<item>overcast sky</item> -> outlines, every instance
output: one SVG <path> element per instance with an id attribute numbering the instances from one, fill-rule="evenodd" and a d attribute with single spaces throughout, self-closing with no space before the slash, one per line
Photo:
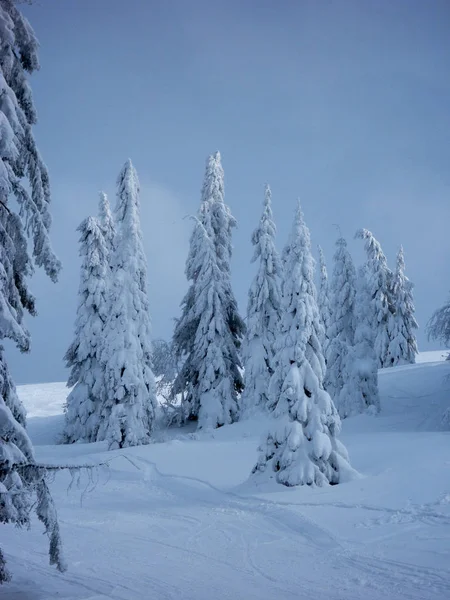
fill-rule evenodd
<path id="1" fill-rule="evenodd" d="M 370 228 L 381 243 L 392 267 L 399 244 L 405 247 L 407 274 L 415 283 L 420 348 L 429 348 L 423 328 L 434 309 L 444 302 L 449 291 L 450 221 L 450 2 L 446 0 L 333 0 L 37 0 L 32 7 L 23 7 L 41 42 L 41 70 L 31 78 L 39 119 L 35 134 L 50 172 L 53 192 L 53 244 L 65 267 L 56 286 L 39 273 L 32 281 L 40 316 L 27 319 L 34 341 L 31 355 L 9 352 L 10 365 L 17 383 L 63 380 L 68 376 L 61 359 L 72 338 L 77 300 L 79 264 L 76 227 L 84 217 L 97 212 L 98 190 L 107 191 L 114 205 L 115 181 L 122 164 L 131 156 L 142 183 L 142 224 L 149 265 L 149 286 L 154 336 L 169 338 L 186 286 L 183 269 L 192 222 L 182 218 L 197 211 L 206 156 L 219 148 L 225 171 L 226 200 L 240 224 L 234 238 L 233 281 L 241 310 L 245 313 L 247 292 L 252 275 L 250 235 L 260 216 L 265 181 L 271 183 L 279 246 L 283 245 L 291 223 L 297 196 L 301 198 L 314 245 L 323 244 L 331 272 L 338 223 L 359 263 L 362 258 L 362 242 L 352 240 L 357 227 Z"/>

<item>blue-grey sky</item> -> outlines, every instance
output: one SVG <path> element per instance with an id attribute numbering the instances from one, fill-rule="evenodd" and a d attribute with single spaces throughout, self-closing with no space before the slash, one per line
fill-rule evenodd
<path id="1" fill-rule="evenodd" d="M 38 300 L 39 317 L 27 320 L 33 336 L 32 354 L 21 356 L 17 351 L 9 352 L 11 368 L 18 383 L 64 380 L 68 376 L 61 359 L 72 338 L 77 299 L 79 260 L 76 227 L 85 216 L 96 213 L 99 189 L 106 190 L 114 202 L 115 178 L 125 160 L 131 156 L 142 182 L 142 223 L 149 266 L 149 284 L 154 336 L 168 338 L 185 289 L 184 264 L 191 223 L 182 217 L 197 210 L 206 156 L 219 148 L 225 171 L 226 200 L 240 224 L 234 236 L 233 279 L 241 311 L 245 312 L 247 291 L 252 275 L 250 235 L 259 218 L 265 181 L 271 184 L 280 248 L 286 239 L 297 197 L 301 197 L 313 244 L 323 245 L 331 271 L 337 223 L 349 241 L 357 262 L 362 259 L 361 242 L 352 240 L 356 228 L 369 227 L 380 241 L 393 267 L 398 246 L 404 244 L 408 276 L 415 282 L 420 347 L 430 348 L 422 329 L 433 310 L 444 302 L 449 291 L 450 221 L 450 2 L 446 0 L 227 0 L 39 0 L 31 7 L 23 7 L 41 42 L 41 71 L 31 78 L 39 119 L 35 134 L 50 172 L 53 191 L 53 242 L 65 268 L 56 286 L 39 273 L 32 284 Z"/>

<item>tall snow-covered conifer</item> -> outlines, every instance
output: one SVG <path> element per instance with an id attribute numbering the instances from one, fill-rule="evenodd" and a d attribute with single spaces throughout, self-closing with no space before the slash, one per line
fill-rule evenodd
<path id="1" fill-rule="evenodd" d="M 227 329 L 227 335 L 231 336 L 235 350 L 229 353 L 226 379 L 232 381 L 233 394 L 241 392 L 243 385 L 240 369 L 241 365 L 239 354 L 242 338 L 245 332 L 245 325 L 238 312 L 237 305 L 231 286 L 230 270 L 231 246 L 231 232 L 236 222 L 224 200 L 224 176 L 219 152 L 208 158 L 202 192 L 201 203 L 197 219 L 201 227 L 196 226 L 191 236 L 189 253 L 186 264 L 186 276 L 191 283 L 187 293 L 182 302 L 182 314 L 176 324 L 173 339 L 173 344 L 176 360 L 183 363 L 173 387 L 173 393 L 182 395 L 182 406 L 185 419 L 199 419 L 200 405 L 199 386 L 198 381 L 202 367 L 201 358 L 195 346 L 198 328 L 201 327 L 201 316 L 196 304 L 201 297 L 202 289 L 198 289 L 200 266 L 208 245 L 212 243 L 217 267 L 221 274 L 220 284 L 222 288 L 219 295 Z M 237 416 L 233 411 L 233 419 Z"/>
<path id="2" fill-rule="evenodd" d="M 404 273 L 405 267 L 403 248 L 401 246 L 397 255 L 397 261 L 396 270 L 392 278 L 390 291 L 393 303 L 394 313 L 390 315 L 389 328 L 389 333 L 390 341 L 388 349 L 388 361 L 392 366 L 415 363 L 415 357 L 418 352 L 416 336 L 415 331 L 419 328 L 414 315 L 415 311 L 413 299 L 413 285 Z"/>
<path id="3" fill-rule="evenodd" d="M 336 242 L 337 249 L 334 255 L 334 266 L 331 287 L 331 301 L 332 305 L 331 322 L 329 329 L 330 342 L 327 351 L 327 363 L 326 386 L 338 409 L 340 405 L 340 394 L 349 376 L 350 362 L 350 350 L 354 342 L 354 334 L 355 322 L 354 318 L 355 284 L 356 273 L 351 256 L 347 248 L 347 241 L 341 237 Z"/>
<path id="4" fill-rule="evenodd" d="M 137 174 L 129 159 L 125 164 L 118 178 L 117 204 L 115 214 L 117 232 L 111 259 L 111 280 L 100 360 L 104 369 L 104 392 L 105 396 L 97 438 L 107 440 L 111 449 L 149 443 L 154 423 L 156 403 L 155 382 L 151 367 L 150 321 L 147 285 L 147 264 L 143 246 L 140 222 L 139 185 Z"/>
<path id="5" fill-rule="evenodd" d="M 280 286 L 282 278 L 282 266 L 275 244 L 276 227 L 273 221 L 271 203 L 271 192 L 269 186 L 266 186 L 263 213 L 258 226 L 252 234 L 252 243 L 255 247 L 252 262 L 259 260 L 258 271 L 250 287 L 247 312 L 247 330 L 243 353 L 245 370 L 244 389 L 241 399 L 241 408 L 245 413 L 255 407 L 268 408 L 268 391 L 270 379 L 275 369 L 275 341 L 278 335 L 281 312 L 281 295 Z"/>
<path id="6" fill-rule="evenodd" d="M 231 213 L 230 208 L 224 203 L 224 173 L 222 165 L 220 151 L 209 157 L 202 191 L 202 199 L 209 204 L 211 213 L 211 225 L 218 266 L 223 274 L 223 285 L 225 297 L 227 320 L 229 330 L 238 354 L 246 329 L 245 324 L 238 311 L 237 302 L 234 295 L 231 284 L 232 231 L 237 225 L 236 220 Z M 243 385 L 236 381 L 237 388 Z"/>
<path id="7" fill-rule="evenodd" d="M 23 321 L 25 310 L 35 316 L 35 301 L 29 290 L 27 280 L 35 268 L 27 247 L 27 233 L 31 242 L 34 264 L 42 268 L 55 282 L 61 265 L 52 250 L 49 238 L 51 219 L 49 211 L 50 197 L 49 176 L 33 137 L 32 126 L 36 121 L 36 114 L 26 73 L 32 73 L 39 68 L 37 52 L 38 44 L 31 26 L 18 10 L 12 0 L 1 0 L 0 5 L 0 269 L 0 339 L 9 338 L 25 353 L 30 348 L 30 337 Z M 34 505 L 38 518 L 44 523 L 50 542 L 50 562 L 61 570 L 65 568 L 56 513 L 45 478 L 45 470 L 36 466 L 32 445 L 25 428 L 25 411 L 17 396 L 15 387 L 8 370 L 3 348 L 0 348 L 0 523 L 14 523 L 19 526 L 28 526 L 30 522 L 30 510 Z M 10 578 L 5 566 L 4 555 L 0 547 L 0 583 Z M 19 215 L 15 211 L 14 199 L 19 207 Z"/>
<path id="8" fill-rule="evenodd" d="M 373 326 L 374 321 L 372 297 L 368 285 L 367 265 L 359 269 L 358 276 L 356 280 L 356 294 L 354 306 L 354 316 L 355 328 L 353 345 L 348 350 L 346 365 L 345 378 L 342 389 L 339 395 L 339 402 L 338 409 L 341 417 L 344 418 L 368 411 L 376 414 L 380 409 L 380 403 L 378 389 L 378 360 L 374 350 L 374 344 L 376 332 Z"/>
<path id="9" fill-rule="evenodd" d="M 238 411 L 236 381 L 238 373 L 232 371 L 232 367 L 236 368 L 238 359 L 232 334 L 227 324 L 226 299 L 223 271 L 219 268 L 213 241 L 201 223 L 197 223 L 196 227 L 202 250 L 197 255 L 198 261 L 194 267 L 197 273 L 197 284 L 194 291 L 194 310 L 199 320 L 195 335 L 191 359 L 193 364 L 198 366 L 197 377 L 189 383 L 192 401 L 198 413 L 198 428 L 214 428 L 233 422 L 237 417 Z"/>
<path id="10" fill-rule="evenodd" d="M 337 439 L 340 429 L 340 419 L 329 395 L 323 388 L 325 365 L 320 342 L 322 332 L 314 282 L 314 264 L 310 247 L 310 236 L 299 205 L 286 251 L 285 276 L 283 281 L 282 314 L 280 333 L 277 342 L 277 367 L 272 379 L 271 392 L 276 396 L 271 400 L 275 406 L 274 419 L 267 436 L 259 448 L 260 456 L 252 473 L 269 478 L 275 476 L 276 481 L 287 486 L 336 484 L 349 477 L 352 471 L 345 448 Z"/>
<path id="11" fill-rule="evenodd" d="M 68 387 L 74 386 L 67 399 L 66 419 L 63 439 L 65 443 L 97 441 L 97 434 L 100 423 L 104 389 L 104 376 L 103 367 L 99 361 L 103 338 L 103 332 L 108 313 L 107 299 L 108 291 L 108 251 L 102 229 L 97 219 L 88 216 L 77 229 L 80 233 L 80 254 L 82 258 L 79 293 L 79 302 L 75 327 L 75 338 L 65 356 L 66 365 L 72 369 L 68 380 Z"/>
<path id="12" fill-rule="evenodd" d="M 325 258 L 322 247 L 319 244 L 318 248 L 320 271 L 320 281 L 318 299 L 319 312 L 323 328 L 323 335 L 321 340 L 323 351 L 326 356 L 329 340 L 329 331 L 331 324 L 331 311 L 329 291 L 328 275 Z"/>
<path id="13" fill-rule="evenodd" d="M 388 354 L 389 346 L 391 340 L 389 325 L 391 316 L 394 312 L 394 308 L 391 295 L 391 283 L 393 275 L 388 267 L 386 258 L 379 243 L 374 237 L 372 233 L 366 229 L 357 230 L 356 237 L 365 240 L 365 248 L 367 255 L 367 267 L 366 272 L 368 279 L 368 289 L 371 296 L 372 311 L 373 321 L 372 326 L 375 331 L 374 347 L 378 362 L 378 367 L 381 368 L 391 366 Z"/>
<path id="14" fill-rule="evenodd" d="M 194 351 L 195 336 L 200 323 L 200 315 L 195 303 L 199 295 L 199 267 L 204 255 L 203 238 L 211 239 L 212 233 L 206 218 L 209 214 L 208 206 L 202 203 L 199 213 L 198 222 L 204 228 L 205 234 L 200 227 L 195 226 L 190 239 L 190 246 L 185 269 L 186 278 L 192 282 L 181 304 L 182 314 L 176 322 L 172 343 L 175 360 L 181 367 L 173 384 L 172 395 L 181 394 L 181 405 L 182 411 L 181 420 L 197 420 L 199 411 L 199 397 L 194 392 L 197 383 L 200 370 L 200 364 L 196 362 Z"/>

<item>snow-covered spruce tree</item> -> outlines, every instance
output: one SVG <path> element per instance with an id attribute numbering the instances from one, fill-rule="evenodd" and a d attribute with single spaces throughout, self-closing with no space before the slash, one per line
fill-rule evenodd
<path id="1" fill-rule="evenodd" d="M 97 440 L 107 440 L 111 449 L 149 443 L 154 423 L 156 404 L 155 382 L 151 367 L 150 321 L 147 287 L 147 264 L 143 246 L 140 222 L 139 185 L 137 174 L 129 159 L 119 174 L 115 218 L 117 233 L 111 258 L 111 276 L 108 296 L 107 313 L 99 359 L 104 371 L 104 397 Z"/>
<path id="2" fill-rule="evenodd" d="M 191 235 L 190 244 L 185 270 L 186 277 L 191 283 L 187 292 L 181 303 L 182 312 L 181 317 L 177 319 L 174 331 L 172 345 L 176 362 L 181 366 L 173 385 L 172 396 L 181 395 L 181 405 L 182 413 L 180 419 L 180 423 L 186 420 L 198 420 L 199 398 L 194 392 L 195 387 L 198 380 L 200 365 L 196 362 L 194 354 L 194 343 L 200 320 L 200 315 L 195 303 L 201 291 L 199 287 L 199 267 L 204 255 L 204 237 L 212 239 L 212 231 L 209 218 L 210 217 L 209 204 L 202 202 L 199 212 L 198 221 L 205 230 L 206 234 L 196 224 Z"/>
<path id="3" fill-rule="evenodd" d="M 113 217 L 111 211 L 109 201 L 105 192 L 100 192 L 99 209 L 99 216 L 98 218 L 103 235 L 105 241 L 108 254 L 112 254 L 113 247 L 115 236 L 115 226 Z"/>
<path id="4" fill-rule="evenodd" d="M 411 364 L 415 363 L 415 357 L 418 352 L 415 330 L 419 329 L 414 315 L 415 311 L 413 299 L 413 285 L 404 273 L 405 267 L 403 248 L 401 246 L 397 255 L 396 270 L 392 278 L 390 294 L 393 302 L 394 313 L 390 315 L 389 328 L 389 333 L 390 341 L 388 349 L 388 360 L 392 366 L 406 364 Z"/>
<path id="5" fill-rule="evenodd" d="M 24 311 L 35 314 L 34 299 L 29 290 L 27 280 L 33 271 L 33 262 L 28 252 L 26 234 L 31 241 L 34 264 L 43 268 L 55 282 L 61 265 L 52 250 L 48 235 L 51 222 L 49 210 L 50 194 L 48 173 L 37 149 L 31 127 L 36 121 L 36 114 L 26 73 L 31 73 L 39 68 L 37 53 L 38 44 L 33 31 L 27 20 L 20 13 L 12 0 L 0 0 L 0 271 L 0 339 L 9 338 L 25 353 L 30 349 L 30 336 L 23 323 Z M 36 465 L 31 442 L 25 429 L 25 413 L 16 393 L 15 386 L 10 376 L 2 347 L 0 351 L 0 522 L 28 526 L 30 522 L 30 509 L 35 506 L 38 517 L 44 524 L 50 540 L 50 562 L 61 570 L 65 568 L 58 525 L 49 490 L 45 481 L 45 470 Z M 0 548 L 0 584 L 9 577 L 4 561 L 4 556 Z M 15 211 L 14 199 L 19 207 L 19 215 Z"/>
<path id="6" fill-rule="evenodd" d="M 67 443 L 96 441 L 100 423 L 104 386 L 104 377 L 103 368 L 99 361 L 99 354 L 102 347 L 103 331 L 108 312 L 107 299 L 108 287 L 108 252 L 102 230 L 96 218 L 87 217 L 78 228 L 80 235 L 80 255 L 82 259 L 79 292 L 79 302 L 75 327 L 75 337 L 65 356 L 66 365 L 71 368 L 67 386 L 73 387 L 67 399 L 63 442 Z"/>
<path id="7" fill-rule="evenodd" d="M 365 248 L 367 255 L 367 268 L 366 272 L 368 279 L 368 287 L 371 297 L 373 308 L 372 312 L 374 320 L 372 324 L 375 331 L 374 347 L 376 356 L 378 361 L 378 367 L 382 368 L 391 366 L 390 360 L 388 354 L 390 340 L 390 333 L 389 324 L 391 316 L 394 312 L 394 308 L 391 296 L 391 283 L 393 275 L 388 267 L 386 258 L 379 243 L 374 237 L 372 233 L 366 229 L 357 230 L 356 237 L 365 240 Z"/>
<path id="8" fill-rule="evenodd" d="M 271 192 L 270 187 L 266 185 L 263 213 L 258 226 L 252 234 L 252 243 L 255 247 L 252 262 L 259 260 L 258 271 L 251 285 L 249 292 L 247 314 L 247 330 L 243 350 L 244 368 L 244 391 L 241 397 L 241 412 L 250 413 L 254 407 L 266 409 L 268 405 L 268 391 L 270 379 L 275 369 L 275 350 L 274 346 L 278 333 L 281 314 L 281 293 L 280 286 L 282 278 L 282 266 L 275 244 L 276 227 L 273 221 L 271 203 Z"/>
<path id="9" fill-rule="evenodd" d="M 314 263 L 311 253 L 309 231 L 304 222 L 299 204 L 288 244 L 289 248 L 284 254 L 287 258 L 283 285 L 281 326 L 277 344 L 277 367 L 272 379 L 271 392 L 277 395 L 272 399 L 275 406 L 274 419 L 265 439 L 259 448 L 260 456 L 252 473 L 264 477 L 275 477 L 276 481 L 287 486 L 338 484 L 352 473 L 346 450 L 336 437 L 340 430 L 340 418 L 329 395 L 323 388 L 325 364 L 320 343 L 321 327 L 314 282 Z"/>
<path id="10" fill-rule="evenodd" d="M 329 338 L 329 330 L 331 323 L 331 310 L 329 292 L 329 288 L 328 275 L 324 253 L 320 245 L 318 246 L 320 273 L 320 281 L 318 297 L 318 304 L 320 317 L 323 327 L 323 335 L 321 340 L 323 351 L 326 358 L 326 353 L 328 348 Z"/>
<path id="11" fill-rule="evenodd" d="M 237 351 L 236 355 L 240 367 L 239 351 L 246 329 L 245 323 L 239 314 L 236 300 L 231 285 L 232 230 L 237 226 L 236 220 L 231 213 L 230 208 L 224 203 L 224 173 L 221 163 L 221 156 L 218 151 L 208 159 L 205 177 L 202 192 L 202 199 L 210 205 L 211 215 L 211 225 L 218 266 L 223 274 L 223 286 L 225 298 L 228 327 Z M 242 388 L 242 382 L 237 380 L 235 384 L 238 390 Z"/>
<path id="12" fill-rule="evenodd" d="M 355 325 L 354 318 L 355 284 L 356 273 L 351 256 L 347 248 L 347 241 L 341 237 L 336 242 L 337 249 L 334 255 L 334 264 L 330 295 L 332 307 L 331 322 L 329 329 L 330 342 L 328 346 L 326 358 L 327 359 L 326 387 L 339 411 L 340 403 L 340 395 L 345 383 L 349 376 L 350 363 L 349 356 L 350 350 L 354 342 L 354 331 Z"/>
<path id="13" fill-rule="evenodd" d="M 342 390 L 339 395 L 338 409 L 341 417 L 344 418 L 368 411 L 376 414 L 380 409 L 380 403 L 378 389 L 378 361 L 374 349 L 375 331 L 373 327 L 374 318 L 372 298 L 368 286 L 367 265 L 359 269 L 358 276 L 356 280 L 356 295 L 354 305 L 354 316 L 355 328 L 353 345 L 349 347 L 345 367 L 345 377 Z"/>
<path id="14" fill-rule="evenodd" d="M 216 253 L 213 241 L 202 224 L 196 222 L 197 236 L 201 244 L 201 250 L 196 257 L 197 261 L 194 267 L 197 273 L 197 284 L 194 289 L 193 308 L 199 320 L 194 339 L 193 349 L 191 357 L 192 362 L 198 369 L 196 378 L 189 382 L 190 393 L 194 407 L 198 407 L 198 428 L 215 428 L 235 421 L 238 413 L 236 382 L 238 375 L 232 368 L 237 369 L 238 359 L 235 343 L 227 321 L 227 300 L 224 282 L 224 273 L 218 266 Z"/>
<path id="15" fill-rule="evenodd" d="M 191 236 L 190 245 L 185 272 L 190 286 L 181 304 L 182 313 L 175 326 L 173 344 L 175 359 L 181 366 L 173 387 L 173 395 L 181 394 L 183 419 L 198 420 L 200 406 L 198 393 L 195 393 L 201 365 L 197 362 L 198 358 L 194 345 L 197 331 L 200 325 L 200 315 L 195 304 L 199 296 L 198 284 L 199 268 L 205 249 L 205 234 L 213 245 L 217 266 L 222 274 L 222 286 L 221 297 L 223 301 L 227 328 L 236 350 L 229 356 L 232 362 L 227 363 L 228 371 L 227 379 L 233 379 L 233 389 L 238 393 L 242 391 L 243 386 L 239 353 L 242 338 L 245 333 L 245 325 L 238 312 L 237 305 L 231 286 L 230 269 L 231 249 L 231 232 L 236 223 L 224 201 L 224 177 L 219 153 L 208 157 L 202 192 L 201 203 L 197 218 L 202 228 L 195 227 Z"/>
<path id="16" fill-rule="evenodd" d="M 445 304 L 434 312 L 427 325 L 428 338 L 436 340 L 447 346 L 450 344 L 450 295 L 449 298 Z M 450 361 L 450 353 L 446 359 Z"/>

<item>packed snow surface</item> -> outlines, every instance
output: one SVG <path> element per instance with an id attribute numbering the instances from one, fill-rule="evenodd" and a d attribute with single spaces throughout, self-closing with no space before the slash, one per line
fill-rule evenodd
<path id="1" fill-rule="evenodd" d="M 91 480 L 85 475 L 70 487 L 70 473 L 57 474 L 51 486 L 59 514 L 69 571 L 63 575 L 48 565 L 47 548 L 41 526 L 35 521 L 30 532 L 3 525 L 1 541 L 14 580 L 0 588 L 0 598 L 10 600 L 241 600 L 326 600 L 380 599 L 442 600 L 450 598 L 450 432 L 443 431 L 442 414 L 450 403 L 450 362 L 442 362 L 445 352 L 422 357 L 419 364 L 380 371 L 381 414 L 377 417 L 362 415 L 344 421 L 342 439 L 350 453 L 352 463 L 362 478 L 332 487 L 288 489 L 276 484 L 258 487 L 247 479 L 257 457 L 257 445 L 268 423 L 263 417 L 199 434 L 183 428 L 157 433 L 156 444 L 107 453 L 105 444 L 54 445 L 63 425 L 62 408 L 68 390 L 60 383 L 20 387 L 19 394 L 28 409 L 30 433 L 39 461 L 54 464 L 94 464 L 108 461 L 109 466 L 96 469 Z"/>

